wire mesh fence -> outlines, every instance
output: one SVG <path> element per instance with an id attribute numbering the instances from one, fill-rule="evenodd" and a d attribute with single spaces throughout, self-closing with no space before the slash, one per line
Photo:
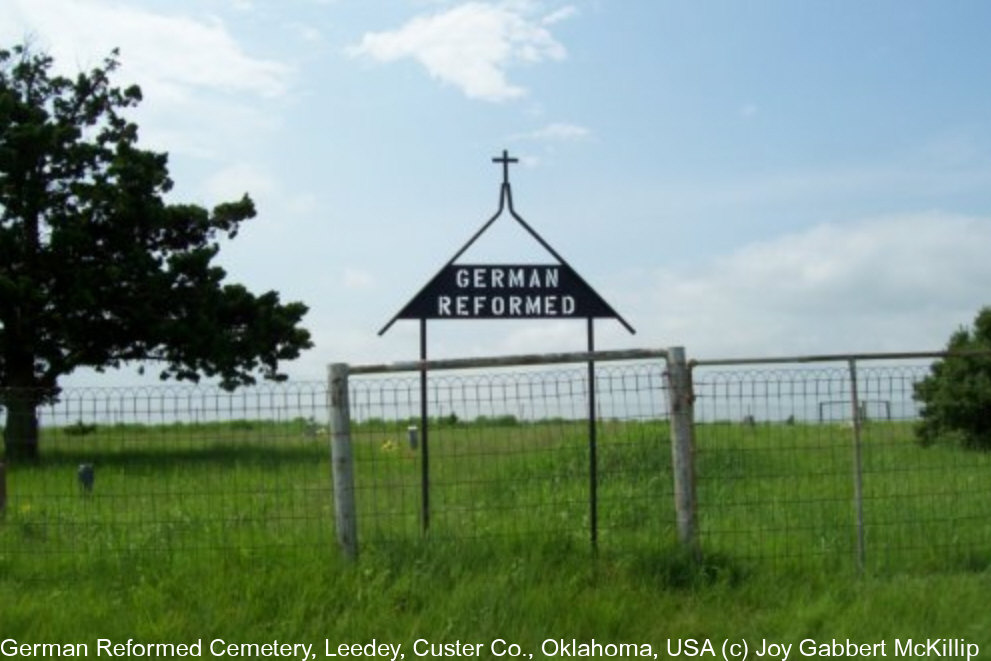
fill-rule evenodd
<path id="1" fill-rule="evenodd" d="M 915 383 L 928 374 L 928 364 L 852 363 L 794 367 L 696 368 L 694 378 L 700 544 L 704 550 L 781 565 L 862 566 L 869 571 L 943 567 L 991 562 L 991 455 L 948 445 L 925 447 L 914 433 L 920 407 L 913 397 Z"/>
<path id="2" fill-rule="evenodd" d="M 37 409 L 39 462 L 13 461 L 6 466 L 6 505 L 0 528 L 0 563 L 29 563 L 43 556 L 94 555 L 120 556 L 132 553 L 218 550 L 251 552 L 267 548 L 327 546 L 332 538 L 332 501 L 326 423 L 326 384 L 296 383 L 229 392 L 201 387 L 166 387 L 139 389 L 67 389 Z"/>
<path id="3" fill-rule="evenodd" d="M 487 368 L 483 371 L 430 371 L 427 379 L 428 429 L 422 429 L 419 374 L 351 375 L 349 407 L 358 531 L 363 544 L 405 544 L 428 538 L 468 544 L 495 539 L 548 542 L 626 551 L 671 549 L 681 536 L 672 459 L 672 408 L 665 362 L 655 359 L 595 364 L 595 426 L 589 423 L 590 374 L 584 364 Z M 929 372 L 929 363 L 852 359 L 824 364 L 697 365 L 691 370 L 696 540 L 703 554 L 777 566 L 860 567 L 873 571 L 991 565 L 991 454 L 950 443 L 921 444 L 914 428 L 920 413 L 914 385 Z M 257 552 L 331 547 L 334 535 L 334 501 L 329 444 L 328 383 L 298 383 L 228 392 L 203 388 L 67 389 L 38 409 L 40 462 L 8 462 L 0 523 L 0 570 L 73 556 L 187 552 Z"/>
<path id="4" fill-rule="evenodd" d="M 584 368 L 496 370 L 477 374 L 438 373 L 427 380 L 429 458 L 425 463 L 420 414 L 420 383 L 418 377 L 353 377 L 350 389 L 351 428 L 360 537 L 367 542 L 408 541 L 424 536 L 464 540 L 491 537 L 526 539 L 568 539 L 585 542 L 596 534 L 600 544 L 658 543 L 671 537 L 672 522 L 669 436 L 663 382 L 663 362 L 602 366 L 596 370 L 595 462 L 593 466 L 588 415 L 589 384 Z"/>

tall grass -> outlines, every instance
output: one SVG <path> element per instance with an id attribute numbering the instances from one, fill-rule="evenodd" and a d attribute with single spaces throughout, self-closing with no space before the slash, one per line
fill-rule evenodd
<path id="1" fill-rule="evenodd" d="M 546 637 L 651 642 L 658 646 L 669 637 L 751 638 L 955 636 L 991 645 L 984 612 L 991 582 L 987 520 L 988 456 L 947 448 L 921 448 L 905 425 L 881 422 L 865 429 L 863 443 L 869 570 L 858 575 L 854 558 L 850 430 L 838 425 L 700 425 L 697 434 L 702 563 L 695 564 L 674 543 L 667 425 L 659 421 L 602 422 L 599 429 L 599 547 L 594 553 L 588 540 L 588 442 L 584 424 L 565 420 L 534 424 L 505 420 L 501 424 L 439 423 L 431 435 L 432 519 L 428 535 L 420 534 L 420 450 L 409 449 L 404 423 L 354 425 L 361 553 L 358 564 L 347 564 L 334 548 L 328 440 L 303 422 L 100 427 L 83 434 L 65 429 L 46 430 L 43 465 L 10 467 L 8 508 L 0 528 L 0 638 L 76 641 L 104 637 L 153 641 L 221 637 L 239 640 L 379 641 L 410 642 L 417 637 L 487 641 L 504 637 L 535 651 Z M 74 472 L 81 461 L 97 466 L 93 493 L 80 492 Z"/>

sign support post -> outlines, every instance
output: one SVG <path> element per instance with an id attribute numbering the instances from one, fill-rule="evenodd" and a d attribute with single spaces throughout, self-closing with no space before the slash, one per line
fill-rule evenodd
<path id="1" fill-rule="evenodd" d="M 421 363 L 420 376 L 420 416 L 421 432 L 420 436 L 421 458 L 421 532 L 425 535 L 429 527 L 429 430 L 428 407 L 428 386 L 426 362 L 427 358 L 427 328 L 426 319 L 420 319 L 420 359 Z"/>
<path id="2" fill-rule="evenodd" d="M 427 319 L 586 319 L 588 354 L 595 353 L 594 322 L 596 318 L 616 318 L 631 334 L 636 331 L 513 209 L 508 165 L 519 162 L 504 149 L 501 156 L 491 160 L 502 165 L 503 176 L 498 210 L 441 269 L 378 333 L 382 336 L 398 319 L 417 319 L 420 324 L 421 530 L 425 535 L 430 526 L 429 423 L 427 340 Z M 546 264 L 460 264 L 456 262 L 489 228 L 507 209 L 511 216 L 556 262 Z M 597 407 L 594 357 L 588 363 L 589 507 L 590 542 L 596 550 L 598 535 L 597 498 Z"/>
<path id="3" fill-rule="evenodd" d="M 597 431 L 595 367 L 594 359 L 589 359 L 588 364 L 588 401 L 589 465 L 590 531 L 590 540 L 593 551 L 597 551 L 598 528 L 597 515 Z M 589 353 L 594 353 L 595 349 L 594 336 L 594 319 L 590 317 L 587 320 L 587 336 Z"/>

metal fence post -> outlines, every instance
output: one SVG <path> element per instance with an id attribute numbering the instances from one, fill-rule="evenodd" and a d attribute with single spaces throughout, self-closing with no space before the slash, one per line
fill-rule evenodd
<path id="1" fill-rule="evenodd" d="M 331 449 L 336 531 L 338 542 L 346 555 L 352 560 L 356 559 L 358 550 L 353 461 L 351 444 L 348 393 L 348 364 L 336 363 L 329 366 L 329 382 Z"/>
<path id="2" fill-rule="evenodd" d="M 858 570 L 863 572 L 865 567 L 865 541 L 863 503 L 861 428 L 864 417 L 864 411 L 860 405 L 857 378 L 856 360 L 852 357 L 848 362 L 849 374 L 851 382 L 851 413 L 853 436 L 854 501 L 856 520 L 856 549 Z"/>
<path id="3" fill-rule="evenodd" d="M 700 559 L 697 525 L 697 512 L 694 458 L 694 397 L 691 371 L 687 363 L 683 346 L 668 348 L 667 363 L 667 378 L 670 415 L 672 464 L 677 527 L 679 542 L 696 560 Z"/>

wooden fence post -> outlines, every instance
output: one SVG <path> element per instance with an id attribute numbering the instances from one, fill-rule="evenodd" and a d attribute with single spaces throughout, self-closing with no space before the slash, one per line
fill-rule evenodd
<path id="1" fill-rule="evenodd" d="M 337 540 L 343 551 L 350 559 L 355 560 L 358 552 L 356 508 L 355 503 L 353 460 L 350 433 L 350 423 L 348 393 L 348 364 L 336 363 L 329 366 L 329 389 L 332 469 L 334 490 L 335 519 Z"/>
<path id="2" fill-rule="evenodd" d="M 701 559 L 697 526 L 697 512 L 694 458 L 694 397 L 691 371 L 687 363 L 684 347 L 670 347 L 667 356 L 667 379 L 670 416 L 672 463 L 677 531 L 680 544 L 697 561 Z"/>

